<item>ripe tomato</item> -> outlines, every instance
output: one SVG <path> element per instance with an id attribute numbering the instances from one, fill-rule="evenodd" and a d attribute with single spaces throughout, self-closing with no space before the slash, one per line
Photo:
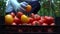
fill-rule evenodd
<path id="1" fill-rule="evenodd" d="M 48 24 L 47 23 L 43 23 L 42 26 L 48 26 Z"/>
<path id="2" fill-rule="evenodd" d="M 15 16 L 14 21 L 16 24 L 20 24 L 20 19 Z"/>
<path id="3" fill-rule="evenodd" d="M 56 23 L 51 23 L 50 26 L 54 26 L 55 24 Z"/>
<path id="4" fill-rule="evenodd" d="M 47 23 L 47 20 L 43 17 L 41 17 L 41 20 L 44 22 L 42 23 Z"/>
<path id="5" fill-rule="evenodd" d="M 28 16 L 24 15 L 21 16 L 21 21 L 24 23 L 28 23 L 29 21 L 29 20 Z"/>
<path id="6" fill-rule="evenodd" d="M 11 24 L 12 24 L 14 19 L 13 18 L 10 14 L 9 14 L 5 16 L 5 23 L 10 25 Z"/>
<path id="7" fill-rule="evenodd" d="M 20 18 L 22 18 L 20 17 L 24 14 L 21 12 L 17 12 L 17 17 Z"/>
<path id="8" fill-rule="evenodd" d="M 48 18 L 48 16 L 45 16 L 45 18 Z"/>
<path id="9" fill-rule="evenodd" d="M 45 19 L 45 17 L 43 16 L 41 16 L 41 19 Z"/>
<path id="10" fill-rule="evenodd" d="M 39 26 L 41 24 L 37 21 L 33 21 L 32 24 L 33 26 L 37 26 L 38 25 Z"/>
<path id="11" fill-rule="evenodd" d="M 12 25 L 16 25 L 15 21 L 14 23 L 13 21 Z"/>
<path id="12" fill-rule="evenodd" d="M 44 23 L 43 20 L 41 20 L 38 21 L 40 24 L 41 25 Z"/>
<path id="13" fill-rule="evenodd" d="M 15 15 L 12 11 L 11 14 L 13 17 L 14 19 Z"/>
<path id="14" fill-rule="evenodd" d="M 53 23 L 55 22 L 54 17 L 51 17 L 50 15 L 51 20 L 50 18 L 52 24 Z"/>
<path id="15" fill-rule="evenodd" d="M 34 18 L 34 15 L 36 14 L 32 13 L 31 13 L 30 17 Z"/>
<path id="16" fill-rule="evenodd" d="M 34 19 L 34 20 L 38 20 L 37 21 L 41 19 L 41 17 L 37 14 L 35 14 Z"/>
<path id="17" fill-rule="evenodd" d="M 54 18 L 49 16 L 50 17 L 45 17 L 48 22 L 46 23 L 49 24 L 54 23 Z"/>
<path id="18" fill-rule="evenodd" d="M 33 18 L 29 17 L 29 23 L 31 23 L 35 20 Z"/>
<path id="19" fill-rule="evenodd" d="M 31 5 L 27 5 L 26 7 L 26 11 L 29 12 L 30 12 L 32 8 Z"/>

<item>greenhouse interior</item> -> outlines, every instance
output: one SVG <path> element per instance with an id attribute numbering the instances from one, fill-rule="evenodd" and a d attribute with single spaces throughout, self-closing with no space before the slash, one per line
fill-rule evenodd
<path id="1" fill-rule="evenodd" d="M 30 34 L 28 33 L 33 34 L 60 34 L 60 0 L 0 0 L 0 34 Z"/>

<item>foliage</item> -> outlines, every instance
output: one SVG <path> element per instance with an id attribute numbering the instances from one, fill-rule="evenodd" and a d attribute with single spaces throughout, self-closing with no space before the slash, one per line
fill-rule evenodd
<path id="1" fill-rule="evenodd" d="M 50 0 L 51 1 L 45 0 L 40 1 L 44 3 L 41 5 L 41 8 L 38 13 L 39 15 L 43 16 L 47 15 L 48 16 L 60 17 L 60 9 L 59 11 L 60 7 L 60 1 L 58 0 L 52 0 L 54 1 Z"/>
<path id="2" fill-rule="evenodd" d="M 0 16 L 4 16 L 5 14 L 5 4 L 4 0 L 0 0 Z"/>

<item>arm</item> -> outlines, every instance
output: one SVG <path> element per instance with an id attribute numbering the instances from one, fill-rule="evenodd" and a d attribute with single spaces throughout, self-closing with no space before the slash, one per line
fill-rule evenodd
<path id="1" fill-rule="evenodd" d="M 11 4 L 15 10 L 15 11 L 19 11 L 17 10 L 25 12 L 23 11 L 25 11 L 25 7 L 29 4 L 25 2 L 20 2 L 20 3 L 16 0 L 10 0 Z"/>
<path id="2" fill-rule="evenodd" d="M 18 11 L 16 10 L 20 8 L 20 4 L 16 1 L 18 0 L 10 0 L 10 2 L 15 11 Z"/>
<path id="3" fill-rule="evenodd" d="M 5 9 L 6 13 L 7 13 L 12 11 L 13 9 L 13 7 L 11 5 L 9 0 L 7 0 L 6 5 L 6 11 Z"/>

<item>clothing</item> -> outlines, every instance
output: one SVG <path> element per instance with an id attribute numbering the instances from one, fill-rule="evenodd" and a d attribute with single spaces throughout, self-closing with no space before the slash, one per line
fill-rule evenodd
<path id="1" fill-rule="evenodd" d="M 15 12 L 20 11 L 25 12 L 25 10 L 26 12 L 25 7 L 29 4 L 25 2 L 20 2 L 20 3 L 16 0 L 10 0 L 6 3 L 8 3 L 6 7 L 6 13 L 12 12 L 12 10 L 15 10 Z"/>

